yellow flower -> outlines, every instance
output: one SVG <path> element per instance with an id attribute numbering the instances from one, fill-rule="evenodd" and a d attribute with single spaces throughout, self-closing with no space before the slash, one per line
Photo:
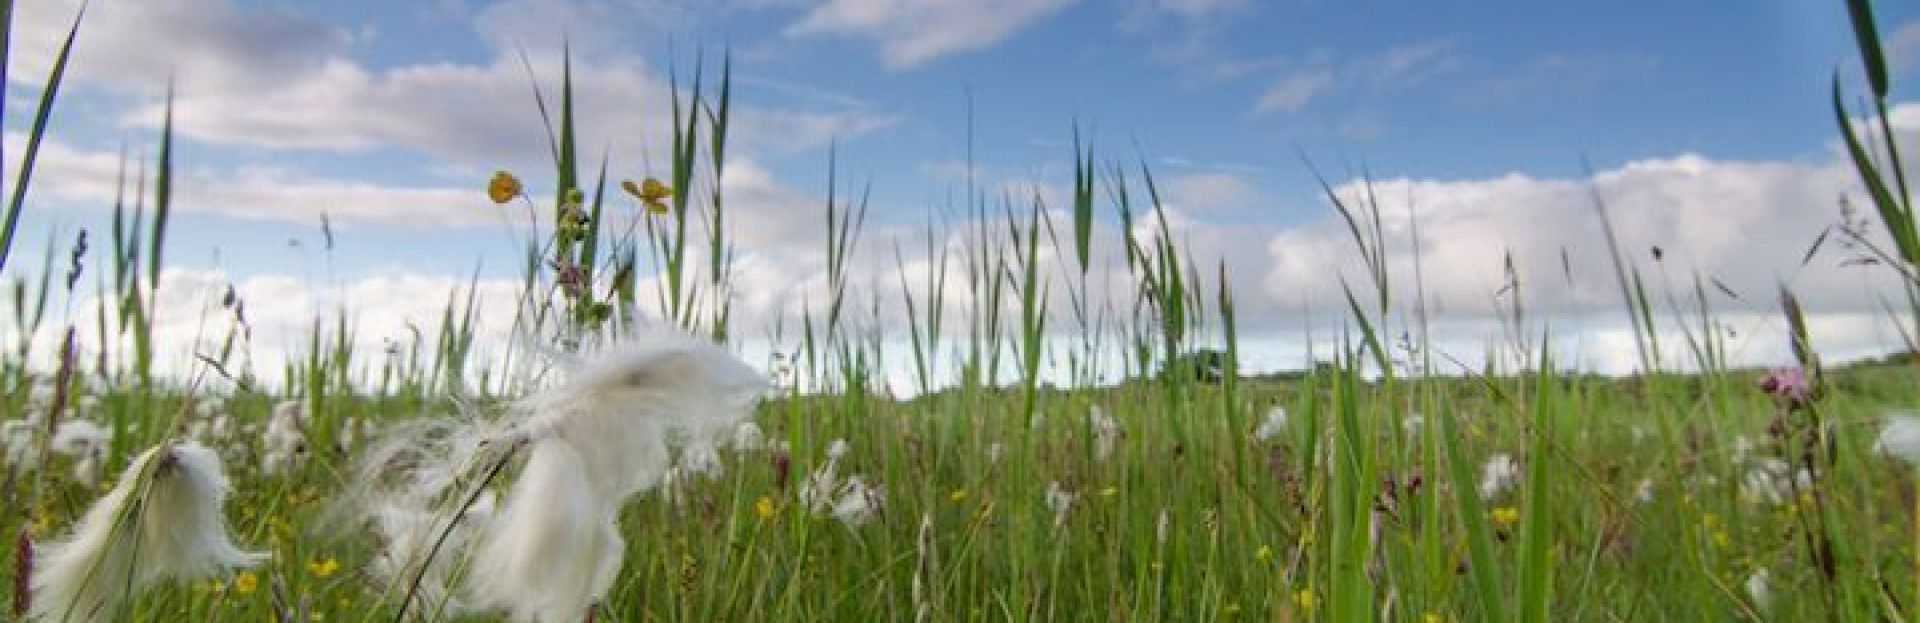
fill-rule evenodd
<path id="1" fill-rule="evenodd" d="M 968 495 L 966 490 L 962 489 L 954 489 L 948 496 L 950 502 L 957 503 L 964 502 L 967 498 Z"/>
<path id="2" fill-rule="evenodd" d="M 1269 562 L 1273 556 L 1273 551 L 1271 547 L 1263 544 L 1258 548 L 1254 554 L 1256 561 L 1263 563 Z"/>
<path id="3" fill-rule="evenodd" d="M 488 183 L 487 192 L 490 199 L 497 204 L 503 204 L 521 195 L 523 191 L 523 186 L 517 178 L 507 171 L 501 170 L 495 173 Z"/>
<path id="4" fill-rule="evenodd" d="M 258 578 L 252 571 L 242 571 L 233 578 L 231 588 L 234 593 L 243 595 L 250 594 L 258 588 Z"/>
<path id="5" fill-rule="evenodd" d="M 307 568 L 310 574 L 317 578 L 326 578 L 332 575 L 338 571 L 340 567 L 340 563 L 335 558 L 327 557 L 328 558 L 312 560 L 307 563 Z"/>
<path id="6" fill-rule="evenodd" d="M 755 501 L 754 510 L 757 516 L 763 519 L 769 518 L 774 514 L 775 508 L 774 502 L 769 496 L 761 496 Z"/>
<path id="7" fill-rule="evenodd" d="M 1423 623 L 1444 623 L 1444 617 L 1438 613 L 1428 612 L 1423 615 Z"/>
<path id="8" fill-rule="evenodd" d="M 620 184 L 623 190 L 643 202 L 650 213 L 658 215 L 668 214 L 671 210 L 665 200 L 672 198 L 673 189 L 656 178 L 649 177 L 637 184 L 631 180 L 625 180 Z"/>
<path id="9" fill-rule="evenodd" d="M 1314 593 L 1311 589 L 1301 589 L 1295 593 L 1294 600 L 1301 610 L 1306 611 L 1312 611 L 1316 604 L 1316 597 Z"/>
<path id="10" fill-rule="evenodd" d="M 1491 512 L 1492 521 L 1501 528 L 1509 528 L 1518 521 L 1520 514 L 1518 509 L 1513 507 L 1496 507 Z"/>

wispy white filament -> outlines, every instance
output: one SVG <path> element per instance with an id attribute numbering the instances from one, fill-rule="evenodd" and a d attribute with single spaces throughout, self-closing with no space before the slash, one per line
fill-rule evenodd
<path id="1" fill-rule="evenodd" d="M 714 446 L 736 435 L 766 385 L 759 375 L 725 351 L 704 341 L 677 333 L 657 332 L 598 348 L 569 369 L 559 383 L 513 404 L 505 417 L 444 424 L 440 433 L 393 434 L 364 461 L 363 473 L 402 465 L 405 476 L 373 498 L 407 512 L 464 503 L 469 475 L 506 465 L 503 450 L 516 447 L 524 461 L 499 479 L 504 490 L 494 511 L 462 516 L 460 543 L 451 538 L 433 558 L 462 562 L 463 580 L 455 583 L 462 605 L 505 613 L 513 620 L 531 623 L 575 623 L 606 596 L 622 564 L 626 546 L 618 527 L 620 510 L 631 496 L 658 487 L 667 476 L 677 451 L 683 472 L 700 461 L 717 461 Z M 433 539 L 395 539 L 416 550 L 387 556 L 422 556 L 448 524 L 440 522 Z M 421 449 L 409 437 L 436 440 Z"/>

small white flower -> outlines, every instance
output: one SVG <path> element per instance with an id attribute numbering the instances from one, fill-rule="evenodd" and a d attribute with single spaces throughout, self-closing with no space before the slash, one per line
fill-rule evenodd
<path id="1" fill-rule="evenodd" d="M 1647 503 L 1652 501 L 1655 489 L 1655 482 L 1650 478 L 1644 478 L 1637 484 L 1635 492 L 1635 499 L 1642 503 Z"/>
<path id="2" fill-rule="evenodd" d="M 1283 406 L 1275 405 L 1268 410 L 1263 420 L 1256 429 L 1255 434 L 1256 439 L 1260 441 L 1269 441 L 1285 432 L 1288 419 L 1288 414 Z"/>
<path id="3" fill-rule="evenodd" d="M 1875 451 L 1907 462 L 1912 465 L 1920 466 L 1920 415 L 1904 411 L 1890 414 L 1875 443 Z"/>
<path id="4" fill-rule="evenodd" d="M 1489 458 L 1484 465 L 1479 483 L 1479 490 L 1483 499 L 1492 498 L 1512 488 L 1520 479 L 1520 466 L 1510 455 L 1502 453 Z"/>

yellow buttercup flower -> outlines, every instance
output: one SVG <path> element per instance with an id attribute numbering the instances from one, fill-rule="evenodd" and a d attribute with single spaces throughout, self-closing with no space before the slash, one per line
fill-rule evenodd
<path id="1" fill-rule="evenodd" d="M 495 173 L 488 183 L 487 192 L 490 199 L 497 204 L 503 204 L 522 195 L 523 187 L 519 179 L 507 171 L 501 170 Z"/>
<path id="2" fill-rule="evenodd" d="M 775 508 L 773 500 L 767 496 L 760 496 L 755 503 L 754 510 L 757 516 L 763 519 L 769 518 L 774 514 Z"/>
<path id="3" fill-rule="evenodd" d="M 339 570 L 340 564 L 337 559 L 328 556 L 328 558 L 312 560 L 307 563 L 307 568 L 310 574 L 317 578 L 325 578 L 331 576 Z"/>
<path id="4" fill-rule="evenodd" d="M 1316 605 L 1317 601 L 1314 592 L 1310 589 L 1301 589 L 1295 593 L 1294 600 L 1301 610 L 1306 611 L 1312 611 Z"/>
<path id="5" fill-rule="evenodd" d="M 252 571 L 242 571 L 233 578 L 231 588 L 234 593 L 244 595 L 253 593 L 258 587 L 258 577 Z"/>
<path id="6" fill-rule="evenodd" d="M 648 177 L 639 183 L 629 180 L 624 180 L 621 184 L 621 189 L 643 202 L 651 214 L 664 215 L 671 211 L 666 201 L 673 196 L 673 189 L 656 178 Z"/>
<path id="7" fill-rule="evenodd" d="M 1520 514 L 1518 509 L 1513 507 L 1497 507 L 1491 511 L 1491 517 L 1494 523 L 1502 528 L 1506 528 L 1510 527 L 1518 521 Z"/>

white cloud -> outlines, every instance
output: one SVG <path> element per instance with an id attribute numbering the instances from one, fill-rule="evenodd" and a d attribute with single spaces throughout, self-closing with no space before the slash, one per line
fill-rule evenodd
<path id="1" fill-rule="evenodd" d="M 486 200 L 480 180 L 470 187 L 388 186 L 356 180 L 314 176 L 279 167 L 249 166 L 232 170 L 184 169 L 174 173 L 174 208 L 182 211 L 226 215 L 244 219 L 312 223 L 324 212 L 337 223 L 418 227 L 437 227 L 501 223 L 497 208 Z M 42 143 L 31 186 L 31 204 L 38 206 L 70 205 L 77 203 L 108 206 L 116 196 L 121 163 L 118 153 L 81 150 L 54 139 Z M 6 153 L 21 153 L 25 140 L 21 133 L 8 133 L 5 138 Z M 128 182 L 131 186 L 144 151 L 129 154 Z M 6 162 L 6 179 L 15 179 L 18 160 Z"/>
<path id="2" fill-rule="evenodd" d="M 1638 160 L 1584 179 L 1545 179 L 1516 174 L 1478 180 L 1377 180 L 1372 192 L 1382 199 L 1389 265 L 1400 284 L 1393 289 L 1402 297 L 1411 296 L 1413 212 L 1417 217 L 1426 291 L 1448 313 L 1489 314 L 1501 302 L 1494 297 L 1504 284 L 1501 268 L 1504 254 L 1511 251 L 1532 310 L 1552 312 L 1622 309 L 1593 201 L 1596 191 L 1606 202 L 1626 256 L 1643 271 L 1653 292 L 1691 292 L 1693 275 L 1717 279 L 1743 295 L 1744 301 L 1719 303 L 1740 308 L 1772 309 L 1776 283 L 1792 285 L 1812 306 L 1853 311 L 1873 309 L 1868 286 L 1884 286 L 1884 271 L 1839 268 L 1840 253 L 1825 254 L 1803 271 L 1797 266 L 1819 231 L 1837 220 L 1837 198 L 1854 187 L 1853 173 L 1837 163 L 1816 165 L 1780 162 L 1717 161 L 1694 155 Z M 1268 245 L 1270 268 L 1265 277 L 1266 293 L 1281 305 L 1338 305 L 1342 275 L 1363 291 L 1368 287 L 1344 225 L 1332 218 L 1319 224 L 1275 233 Z M 1335 189 L 1352 202 L 1364 193 L 1360 182 L 1346 182 Z M 1660 247 L 1664 261 L 1652 262 L 1651 248 Z M 1571 283 L 1563 273 L 1563 254 L 1572 270 Z"/>
<path id="3" fill-rule="evenodd" d="M 939 57 L 989 48 L 999 43 L 1025 27 L 1066 7 L 1074 0 L 981 0 L 966 2 L 953 2 L 941 0 L 826 0 L 786 29 L 789 36 L 837 35 L 859 36 L 878 40 L 884 64 L 893 69 L 911 68 Z"/>
<path id="4" fill-rule="evenodd" d="M 292 12 L 217 0 L 184 0 L 177 2 L 97 3 L 90 8 L 79 39 L 65 97 L 89 88 L 139 102 L 121 111 L 102 111 L 90 117 L 148 129 L 158 127 L 163 108 L 159 97 L 170 74 L 178 77 L 174 127 L 179 136 L 233 148 L 268 148 L 247 154 L 256 165 L 228 171 L 183 170 L 178 187 L 183 207 L 251 218 L 311 220 L 314 212 L 326 208 L 339 223 L 414 224 L 485 219 L 472 193 L 496 167 L 531 172 L 550 166 L 547 137 L 534 102 L 532 83 L 515 49 L 526 48 L 552 105 L 557 105 L 559 33 L 564 32 L 576 43 L 574 73 L 576 116 L 584 160 L 608 151 L 616 177 L 639 176 L 643 153 L 659 159 L 669 135 L 668 81 L 644 61 L 613 51 L 619 38 L 686 19 L 678 8 L 637 11 L 604 1 L 514 0 L 491 5 L 469 17 L 495 57 L 480 63 L 412 61 L 379 68 L 355 58 L 363 35 Z M 736 152 L 804 150 L 890 127 L 901 118 L 854 102 L 811 102 L 808 107 L 766 107 L 736 100 L 731 134 Z M 344 152 L 357 156 L 380 148 L 425 153 L 419 177 L 430 180 L 449 171 L 477 172 L 471 188 L 397 187 L 291 173 L 272 164 L 284 152 Z M 76 1 L 23 4 L 13 80 L 28 81 L 49 62 Z M 72 198 L 111 198 L 115 157 L 66 151 L 49 144 L 47 157 L 78 168 L 70 175 L 60 173 L 61 162 L 44 162 L 46 190 Z M 467 10 L 455 7 L 441 10 L 456 19 Z"/>
<path id="5" fill-rule="evenodd" d="M 1913 70 L 1916 60 L 1920 60 L 1920 19 L 1915 19 L 1899 26 L 1883 38 L 1883 45 L 1891 71 L 1904 73 Z"/>
<path id="6" fill-rule="evenodd" d="M 1255 111 L 1263 113 L 1285 112 L 1289 113 L 1298 111 L 1305 107 L 1312 99 L 1328 90 L 1334 83 L 1334 71 L 1326 68 L 1317 68 L 1287 75 L 1283 77 L 1265 91 L 1256 102 Z"/>
<path id="7" fill-rule="evenodd" d="M 1167 181 L 1168 199 L 1172 204 L 1196 211 L 1209 212 L 1232 210 L 1242 210 L 1253 207 L 1262 201 L 1259 192 L 1244 175 L 1230 172 L 1203 172 L 1175 176 Z"/>
<path id="8" fill-rule="evenodd" d="M 1266 62 L 1262 64 L 1280 67 L 1280 75 L 1256 101 L 1254 109 L 1256 113 L 1289 113 L 1301 111 L 1313 100 L 1337 88 L 1347 89 L 1362 88 L 1380 92 L 1388 92 L 1414 88 L 1440 76 L 1458 71 L 1465 65 L 1457 41 L 1451 37 L 1415 41 L 1339 62 L 1326 54 L 1313 55 L 1290 62 Z"/>

